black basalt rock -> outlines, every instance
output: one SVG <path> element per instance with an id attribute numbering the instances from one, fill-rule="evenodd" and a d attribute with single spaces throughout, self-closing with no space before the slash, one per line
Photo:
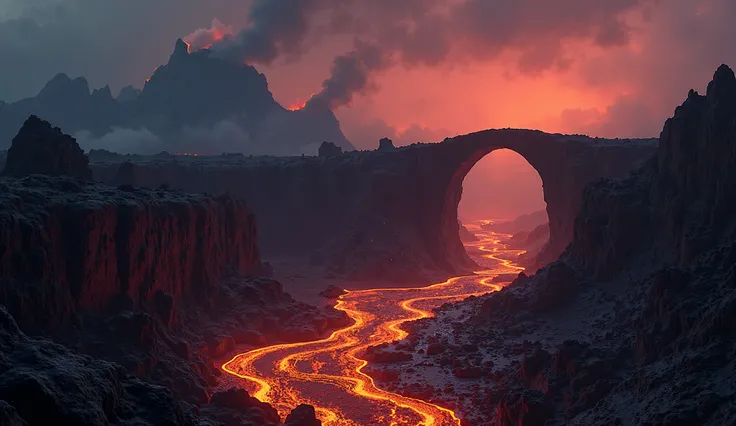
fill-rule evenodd
<path id="1" fill-rule="evenodd" d="M 17 135 L 13 140 L 7 154 L 6 166 L 1 175 L 20 177 L 36 174 L 42 174 L 54 176 L 62 175 L 82 179 L 91 179 L 92 175 L 91 171 L 88 167 L 88 159 L 84 152 L 79 146 L 75 138 L 65 134 L 58 128 L 52 127 L 50 123 L 39 118 L 32 114 L 25 122 Z"/>

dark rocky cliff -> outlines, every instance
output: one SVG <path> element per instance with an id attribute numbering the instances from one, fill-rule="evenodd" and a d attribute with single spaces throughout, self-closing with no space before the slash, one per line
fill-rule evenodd
<path id="1" fill-rule="evenodd" d="M 151 304 L 156 292 L 165 292 L 177 299 L 208 299 L 217 292 L 217 285 L 227 274 L 238 273 L 246 275 L 258 270 L 260 262 L 256 239 L 254 217 L 240 200 L 229 197 L 215 197 L 168 191 L 114 189 L 100 184 L 82 183 L 72 179 L 32 176 L 21 179 L 0 179 L 0 198 L 4 207 L 0 212 L 2 223 L 0 242 L 0 278 L 4 283 L 1 303 L 6 305 L 23 327 L 32 325 L 44 328 L 64 325 L 76 309 L 100 311 L 118 297 L 130 298 L 136 307 Z"/>
<path id="2" fill-rule="evenodd" d="M 665 122 L 657 154 L 640 170 L 623 180 L 605 180 L 590 186 L 583 196 L 583 207 L 576 222 L 575 237 L 568 251 L 569 258 L 591 272 L 599 274 L 616 273 L 632 258 L 657 248 L 659 259 L 686 266 L 705 251 L 711 250 L 722 241 L 730 239 L 736 211 L 736 202 L 732 192 L 736 186 L 736 141 L 736 80 L 732 71 L 724 65 L 718 69 L 704 96 L 690 90 L 686 101 L 676 109 L 674 116 Z"/>

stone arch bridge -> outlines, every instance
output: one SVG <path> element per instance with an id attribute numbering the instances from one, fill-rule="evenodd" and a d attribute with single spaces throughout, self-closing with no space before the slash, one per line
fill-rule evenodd
<path id="1" fill-rule="evenodd" d="M 637 167 L 656 150 L 657 140 L 613 140 L 554 134 L 528 130 L 503 129 L 483 131 L 447 139 L 441 143 L 417 144 L 392 150 L 352 152 L 333 157 L 246 157 L 242 156 L 146 158 L 120 164 L 125 158 L 91 156 L 91 166 L 97 179 L 110 183 L 157 187 L 163 184 L 188 191 L 217 193 L 227 192 L 244 197 L 256 215 L 262 249 L 266 258 L 292 255 L 307 256 L 312 265 L 323 267 L 327 276 L 405 281 L 417 281 L 470 272 L 474 265 L 466 254 L 458 235 L 457 208 L 461 197 L 463 179 L 477 161 L 493 150 L 507 148 L 523 156 L 540 174 L 550 223 L 550 239 L 535 263 L 539 266 L 556 258 L 572 239 L 574 220 L 580 206 L 583 189 L 590 182 L 599 178 L 620 176 Z"/>

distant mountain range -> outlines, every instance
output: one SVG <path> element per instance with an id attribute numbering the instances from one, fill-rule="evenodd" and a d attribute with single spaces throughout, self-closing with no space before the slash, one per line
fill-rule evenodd
<path id="1" fill-rule="evenodd" d="M 142 91 L 130 86 L 125 88 L 114 98 L 109 87 L 91 91 L 87 81 L 82 77 L 73 79 L 61 73 L 49 81 L 37 96 L 12 103 L 0 102 L 0 149 L 7 149 L 13 137 L 32 113 L 82 139 L 79 143 L 86 148 L 103 148 L 115 151 L 127 150 L 131 153 L 155 153 L 163 150 L 215 154 L 226 152 L 242 152 L 248 154 L 293 155 L 315 152 L 322 141 L 330 141 L 346 150 L 355 149 L 341 132 L 337 119 L 329 109 L 312 107 L 291 111 L 284 108 L 274 100 L 264 75 L 251 66 L 214 57 L 209 50 L 190 52 L 187 44 L 179 39 L 168 63 L 159 67 L 147 81 Z"/>

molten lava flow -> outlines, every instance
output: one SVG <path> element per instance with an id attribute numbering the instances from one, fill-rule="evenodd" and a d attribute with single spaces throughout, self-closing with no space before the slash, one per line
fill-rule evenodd
<path id="1" fill-rule="evenodd" d="M 335 308 L 346 312 L 354 321 L 353 325 L 334 332 L 328 337 L 317 341 L 269 346 L 237 355 L 221 367 L 224 371 L 244 380 L 242 384 L 258 399 L 273 404 L 283 416 L 299 404 L 312 404 L 324 425 L 460 425 L 460 421 L 452 410 L 418 399 L 407 397 L 378 388 L 371 377 L 362 371 L 368 362 L 359 357 L 368 347 L 406 338 L 408 334 L 399 327 L 405 322 L 433 316 L 431 310 L 445 303 L 483 294 L 500 289 L 503 284 L 490 282 L 499 275 L 523 271 L 512 260 L 525 252 L 521 250 L 508 250 L 501 241 L 503 235 L 483 231 L 471 225 L 481 239 L 466 246 L 478 262 L 489 268 L 469 276 L 454 277 L 442 283 L 420 288 L 391 288 L 351 291 L 338 298 Z"/>

